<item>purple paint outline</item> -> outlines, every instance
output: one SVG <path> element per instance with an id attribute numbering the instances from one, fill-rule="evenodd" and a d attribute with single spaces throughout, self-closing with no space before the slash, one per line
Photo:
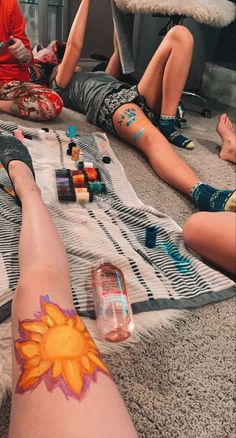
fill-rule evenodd
<path id="1" fill-rule="evenodd" d="M 35 323 L 36 322 L 41 322 L 42 318 L 46 314 L 43 308 L 43 302 L 47 302 L 48 304 L 52 304 L 58 307 L 63 314 L 67 317 L 75 319 L 77 316 L 76 310 L 72 309 L 63 310 L 59 305 L 51 301 L 50 300 L 48 295 L 40 296 L 40 303 L 41 311 L 34 313 L 35 319 L 27 319 L 20 321 L 19 319 L 18 323 L 20 338 L 14 341 L 14 346 L 15 356 L 17 361 L 20 366 L 21 373 L 19 378 L 16 384 L 15 392 L 18 394 L 23 394 L 30 391 L 31 393 L 43 380 L 48 391 L 51 392 L 56 388 L 60 388 L 68 401 L 70 398 L 76 398 L 79 402 L 83 399 L 85 394 L 90 386 L 91 382 L 96 383 L 97 381 L 97 373 L 100 372 L 108 376 L 110 375 L 100 368 L 96 367 L 93 374 L 82 373 L 83 384 L 80 395 L 76 394 L 69 386 L 64 379 L 62 375 L 57 378 L 53 378 L 51 374 L 51 368 L 41 376 L 27 389 L 23 389 L 18 387 L 19 382 L 25 370 L 24 365 L 28 360 L 23 359 L 20 354 L 16 347 L 17 342 L 20 344 L 29 341 L 33 342 L 30 338 L 30 332 L 28 333 L 22 329 L 22 324 L 29 322 Z M 98 357 L 100 360 L 100 353 Z"/>

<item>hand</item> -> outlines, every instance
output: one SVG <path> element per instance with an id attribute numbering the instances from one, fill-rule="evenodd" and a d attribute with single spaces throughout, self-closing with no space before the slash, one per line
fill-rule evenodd
<path id="1" fill-rule="evenodd" d="M 29 56 L 29 52 L 20 39 L 15 38 L 11 36 L 9 42 L 8 48 L 10 53 L 21 63 L 23 64 L 27 64 L 29 60 L 30 54 Z"/>

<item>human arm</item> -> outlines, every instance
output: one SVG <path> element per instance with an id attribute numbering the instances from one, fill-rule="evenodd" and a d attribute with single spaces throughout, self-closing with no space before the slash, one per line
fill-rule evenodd
<path id="1" fill-rule="evenodd" d="M 106 68 L 106 73 L 118 79 L 120 78 L 122 71 L 121 63 L 120 58 L 119 49 L 118 45 L 116 32 L 114 28 L 114 51 L 112 56 Z"/>
<path id="2" fill-rule="evenodd" d="M 83 47 L 86 28 L 90 4 L 92 0 L 82 0 L 78 10 L 71 28 L 67 42 L 65 53 L 63 59 L 61 63 L 58 67 L 57 73 L 55 79 L 58 85 L 63 88 L 66 88 L 71 79 L 71 78 L 74 73 Z"/>

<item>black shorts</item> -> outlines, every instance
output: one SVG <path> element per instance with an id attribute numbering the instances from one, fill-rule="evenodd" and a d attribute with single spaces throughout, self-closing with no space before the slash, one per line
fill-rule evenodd
<path id="1" fill-rule="evenodd" d="M 152 112 L 150 108 L 147 105 L 144 97 L 140 95 L 137 89 L 136 85 L 129 88 L 123 88 L 108 95 L 104 100 L 99 111 L 97 121 L 98 125 L 102 130 L 111 134 L 116 135 L 116 133 L 112 119 L 113 115 L 118 108 L 125 104 L 130 103 L 134 103 L 139 106 L 147 117 L 153 124 L 153 125 L 157 126 L 158 122 L 158 116 Z"/>

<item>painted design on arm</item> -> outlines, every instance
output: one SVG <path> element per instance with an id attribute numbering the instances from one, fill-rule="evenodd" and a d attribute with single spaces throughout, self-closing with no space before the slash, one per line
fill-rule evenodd
<path id="1" fill-rule="evenodd" d="M 40 298 L 41 311 L 31 320 L 24 320 L 19 322 L 19 330 L 21 337 L 15 343 L 15 349 L 16 357 L 21 366 L 21 374 L 16 386 L 16 393 L 24 393 L 37 387 L 43 379 L 47 388 L 51 392 L 56 386 L 60 387 L 67 398 L 71 397 L 75 397 L 80 400 L 89 386 L 91 380 L 96 381 L 96 371 L 99 370 L 109 375 L 109 372 L 100 358 L 98 350 L 96 346 L 83 323 L 74 310 L 63 310 L 57 305 L 50 302 L 48 296 L 44 296 Z"/>
<path id="2" fill-rule="evenodd" d="M 128 128 L 134 123 L 137 122 L 142 123 L 142 124 L 144 127 L 147 122 L 145 119 L 140 119 L 136 118 L 136 112 L 134 108 L 129 109 L 128 107 L 121 116 L 121 118 L 118 122 L 118 123 L 121 127 L 124 120 L 127 119 L 129 120 L 125 123 Z M 140 139 L 145 129 L 146 128 L 142 127 L 138 132 L 134 132 L 133 136 L 133 140 L 135 144 L 139 138 Z"/>

